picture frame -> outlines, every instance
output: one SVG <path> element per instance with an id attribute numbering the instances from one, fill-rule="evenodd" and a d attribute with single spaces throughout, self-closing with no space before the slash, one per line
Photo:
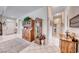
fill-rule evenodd
<path id="1" fill-rule="evenodd" d="M 75 28 L 79 28 L 79 14 L 77 15 L 72 18 L 71 17 L 69 24 L 70 22 L 70 27 Z"/>

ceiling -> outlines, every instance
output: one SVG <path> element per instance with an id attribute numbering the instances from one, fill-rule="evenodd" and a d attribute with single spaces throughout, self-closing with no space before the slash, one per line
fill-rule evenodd
<path id="1" fill-rule="evenodd" d="M 6 11 L 4 12 L 5 16 L 10 17 L 18 18 L 27 14 L 40 8 L 42 8 L 42 6 L 6 6 L 5 10 L 4 7 L 2 6 L 0 6 L 0 14 L 1 14 L 3 9 Z"/>
<path id="2" fill-rule="evenodd" d="M 59 13 L 65 10 L 66 8 L 66 6 L 54 6 L 53 9 L 53 15 L 56 15 L 54 14 Z"/>
<path id="3" fill-rule="evenodd" d="M 2 14 L 3 6 L 0 6 L 0 16 Z"/>
<path id="4" fill-rule="evenodd" d="M 45 6 L 0 6 L 0 14 L 2 14 L 3 9 L 5 11 L 4 14 L 4 15 L 8 17 L 19 18 L 22 16 L 24 16 L 29 13 L 43 7 Z M 60 12 L 64 10 L 65 10 L 66 7 L 64 6 L 53 6 L 53 14 L 59 13 Z"/>

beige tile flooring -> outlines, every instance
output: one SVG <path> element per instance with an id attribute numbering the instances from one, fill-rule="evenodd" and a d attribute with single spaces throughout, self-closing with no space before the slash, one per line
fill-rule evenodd
<path id="1" fill-rule="evenodd" d="M 31 45 L 21 51 L 20 53 L 59 53 L 60 52 L 59 49 L 59 45 L 57 48 L 57 46 L 53 44 L 55 42 L 56 43 L 55 41 L 51 40 L 51 42 L 44 45 L 39 45 L 35 43 L 31 42 L 30 44 Z M 57 41 L 57 38 L 53 38 L 56 39 Z"/>
<path id="2" fill-rule="evenodd" d="M 22 53 L 58 53 L 59 52 L 59 48 L 55 47 L 53 44 L 53 43 L 48 44 L 44 45 L 39 45 L 32 42 L 31 42 L 25 41 L 30 44 L 29 46 L 25 48 L 21 51 L 19 52 Z M 15 33 L 14 35 L 6 36 L 0 36 L 0 42 L 1 42 L 5 41 L 10 40 L 17 37 L 17 35 Z"/>
<path id="3" fill-rule="evenodd" d="M 21 53 L 58 53 L 59 52 L 58 48 L 57 48 L 54 46 L 52 45 L 54 44 L 50 45 L 43 45 L 43 46 L 32 43 L 31 45 L 20 52 Z"/>
<path id="4" fill-rule="evenodd" d="M 22 50 L 30 45 L 30 44 L 23 40 L 23 39 L 16 38 L 14 39 L 1 42 L 0 43 L 0 53 L 18 53 Z"/>
<path id="5" fill-rule="evenodd" d="M 10 35 L 6 35 L 0 36 L 0 42 L 1 42 L 13 39 L 17 38 L 17 34 L 14 34 Z"/>

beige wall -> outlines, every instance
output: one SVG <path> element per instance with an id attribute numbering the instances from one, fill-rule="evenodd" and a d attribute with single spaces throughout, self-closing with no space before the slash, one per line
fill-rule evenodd
<path id="1" fill-rule="evenodd" d="M 10 34 L 15 34 L 14 31 L 15 33 L 16 23 L 16 19 L 8 18 L 6 19 L 6 23 L 7 24 L 3 25 L 2 26 L 3 35 Z M 3 17 L 2 21 L 4 22 L 5 19 Z"/>
<path id="2" fill-rule="evenodd" d="M 2 19 L 1 18 L 1 14 L 0 17 L 0 23 Z"/>

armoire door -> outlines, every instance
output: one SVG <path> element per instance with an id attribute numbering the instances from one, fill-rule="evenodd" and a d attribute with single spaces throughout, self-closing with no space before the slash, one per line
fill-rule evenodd
<path id="1" fill-rule="evenodd" d="M 32 42 L 35 38 L 35 34 L 34 36 L 35 31 L 35 27 L 34 26 L 35 22 L 36 21 L 32 20 L 32 24 L 30 25 L 32 25 L 31 36 L 31 40 Z"/>

